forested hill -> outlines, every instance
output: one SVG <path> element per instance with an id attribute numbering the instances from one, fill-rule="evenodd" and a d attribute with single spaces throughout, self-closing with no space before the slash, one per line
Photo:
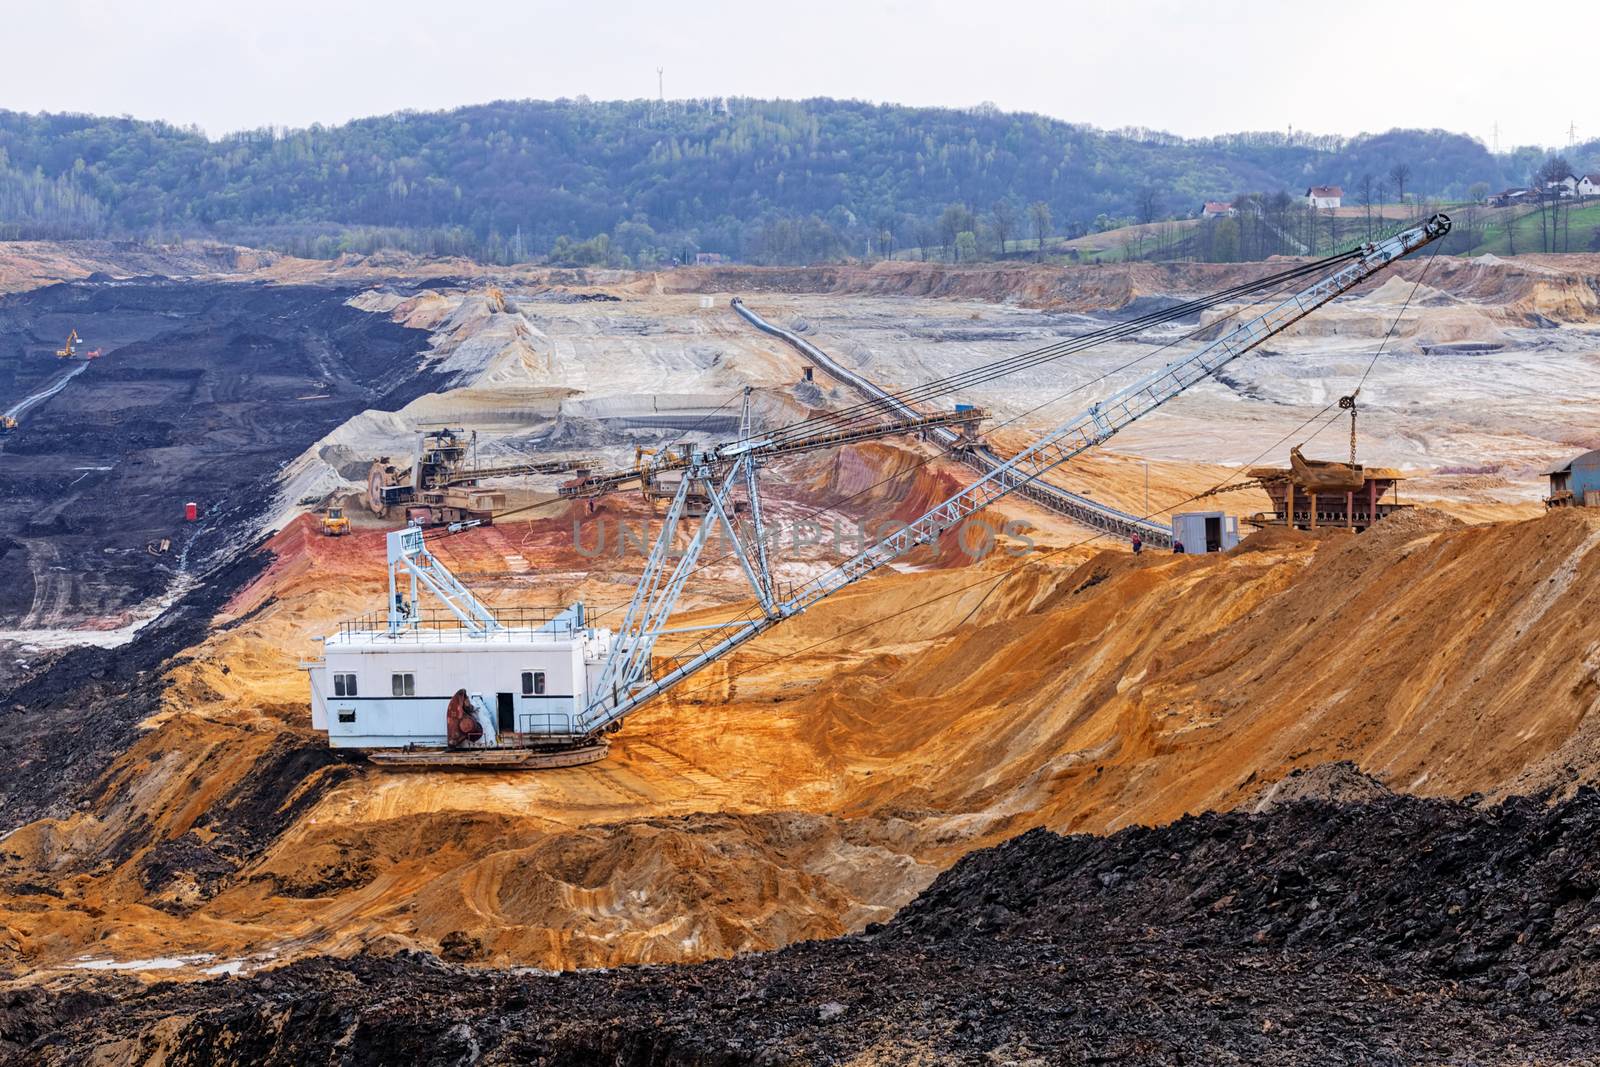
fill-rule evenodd
<path id="1" fill-rule="evenodd" d="M 1463 196 L 1476 182 L 1498 187 L 1527 178 L 1541 153 L 1493 157 L 1477 140 L 1441 131 L 1398 131 L 1350 139 L 1269 133 L 1188 140 L 1149 131 L 1110 131 L 986 107 L 961 110 L 883 106 L 827 99 L 792 102 L 741 100 L 594 102 L 497 102 L 441 113 L 405 113 L 301 130 L 256 130 L 210 140 L 197 130 L 123 118 L 0 112 L 0 237 L 213 237 L 319 255 L 385 246 L 471 254 L 497 261 L 541 259 L 647 265 L 703 250 L 761 262 L 816 259 L 937 242 L 941 216 L 952 203 L 1011 224 L 1014 238 L 1028 232 L 1031 204 L 1046 203 L 1057 235 L 1111 223 L 1190 214 L 1201 200 L 1331 183 L 1354 191 L 1365 174 L 1383 183 L 1397 163 L 1409 168 L 1409 192 L 1446 198 Z M 1581 167 L 1599 144 L 1568 154 Z"/>

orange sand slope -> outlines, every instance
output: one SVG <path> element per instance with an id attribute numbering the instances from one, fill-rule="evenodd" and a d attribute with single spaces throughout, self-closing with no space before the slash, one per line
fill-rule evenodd
<path id="1" fill-rule="evenodd" d="M 233 606 L 232 620 L 172 671 L 166 709 L 112 771 L 89 811 L 20 829 L 6 841 L 8 882 L 41 887 L 0 898 L 0 964 L 41 974 L 87 957 L 121 961 L 193 955 L 249 967 L 306 953 L 420 947 L 469 960 L 562 967 L 704 958 L 838 933 L 886 916 L 962 852 L 1036 825 L 1096 831 L 1232 804 L 1295 768 L 1348 757 L 1398 789 L 1450 795 L 1564 784 L 1595 775 L 1594 714 L 1600 681 L 1592 624 L 1600 594 L 1600 515 L 1568 510 L 1530 521 L 1470 526 L 1431 511 L 1399 516 L 1364 536 L 1264 534 L 1227 556 L 1184 557 L 1079 548 L 878 577 L 840 594 L 631 718 L 604 764 L 539 774 L 396 774 L 325 760 L 306 725 L 305 684 L 295 662 L 313 649 L 306 637 L 378 593 L 382 562 L 376 533 L 323 541 L 299 523 L 278 537 L 279 563 Z M 574 567 L 556 519 L 468 533 L 445 542 L 462 573 L 501 572 L 496 596 L 620 598 L 628 575 Z M 244 857 L 239 870 L 208 879 L 181 862 L 186 850 L 208 844 Z"/>

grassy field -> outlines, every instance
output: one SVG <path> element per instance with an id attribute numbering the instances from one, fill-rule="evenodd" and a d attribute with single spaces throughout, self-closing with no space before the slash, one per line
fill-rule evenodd
<path id="1" fill-rule="evenodd" d="M 1546 251 L 1545 240 L 1541 232 L 1540 214 L 1538 208 L 1517 207 L 1489 210 L 1482 238 L 1468 253 L 1474 255 L 1485 254 L 1510 255 L 1513 243 L 1518 254 Z M 1562 232 L 1554 236 L 1550 251 L 1586 252 L 1590 250 L 1596 229 L 1600 227 L 1600 200 L 1577 204 L 1562 208 L 1563 222 Z"/>

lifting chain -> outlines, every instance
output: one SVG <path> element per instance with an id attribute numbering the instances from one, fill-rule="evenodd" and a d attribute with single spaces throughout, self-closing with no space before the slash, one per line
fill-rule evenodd
<path id="1" fill-rule="evenodd" d="M 1357 411 L 1356 394 L 1351 394 L 1340 398 L 1338 402 L 1339 408 L 1350 412 L 1350 448 L 1349 452 L 1350 458 L 1349 463 L 1352 468 L 1356 465 L 1357 447 L 1357 429 L 1356 425 Z"/>

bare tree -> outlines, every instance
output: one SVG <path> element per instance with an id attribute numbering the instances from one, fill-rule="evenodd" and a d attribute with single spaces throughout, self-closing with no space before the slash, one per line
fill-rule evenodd
<path id="1" fill-rule="evenodd" d="M 1358 187 L 1360 202 L 1365 210 L 1365 237 L 1369 242 L 1372 237 L 1372 210 L 1374 186 L 1374 179 L 1370 173 L 1366 173 L 1361 176 Z"/>
<path id="2" fill-rule="evenodd" d="M 1546 207 L 1550 215 L 1548 240 L 1545 251 L 1555 251 L 1559 240 L 1564 250 L 1567 243 L 1564 231 L 1564 216 L 1570 220 L 1570 210 L 1561 195 L 1565 180 L 1571 176 L 1572 168 L 1566 157 L 1558 154 L 1548 159 L 1537 175 L 1542 209 Z"/>
<path id="3" fill-rule="evenodd" d="M 1029 216 L 1033 232 L 1037 241 L 1037 258 L 1042 259 L 1046 239 L 1050 236 L 1052 224 L 1051 212 L 1048 204 L 1043 201 L 1036 201 L 1029 207 Z"/>
<path id="4" fill-rule="evenodd" d="M 1550 252 L 1550 239 L 1548 215 L 1549 211 L 1549 191 L 1544 185 L 1548 164 L 1534 172 L 1530 178 L 1530 185 L 1535 195 L 1540 225 L 1541 244 L 1539 249 L 1544 252 Z"/>
<path id="5" fill-rule="evenodd" d="M 1006 254 L 1008 237 L 1015 231 L 1016 222 L 1015 205 L 1008 199 L 1002 198 L 995 201 L 991 208 L 992 225 L 1000 246 L 1000 253 L 1002 257 Z"/>
<path id="6" fill-rule="evenodd" d="M 1274 233 L 1276 251 L 1280 254 L 1291 251 L 1290 238 L 1287 230 L 1294 200 L 1285 190 L 1281 189 L 1267 198 L 1265 207 Z"/>
<path id="7" fill-rule="evenodd" d="M 1177 231 L 1176 226 L 1169 220 L 1164 220 L 1157 229 L 1157 254 L 1159 259 L 1168 260 L 1174 258 L 1177 241 L 1176 235 Z"/>
<path id="8" fill-rule="evenodd" d="M 886 216 L 877 223 L 877 237 L 880 257 L 893 260 L 896 245 L 894 220 L 892 216 Z"/>
<path id="9" fill-rule="evenodd" d="M 1158 191 L 1152 186 L 1146 186 L 1139 192 L 1137 201 L 1138 221 L 1142 224 L 1147 224 L 1154 221 L 1158 202 Z"/>
<path id="10" fill-rule="evenodd" d="M 1461 251 L 1468 254 L 1479 242 L 1479 234 L 1482 227 L 1481 218 L 1481 208 L 1478 200 L 1474 199 L 1463 205 L 1458 214 L 1452 215 L 1460 229 L 1459 239 L 1463 242 Z"/>
<path id="11" fill-rule="evenodd" d="M 1394 164 L 1389 171 L 1389 177 L 1395 186 L 1398 200 L 1402 205 L 1405 200 L 1405 186 L 1411 176 L 1411 168 L 1409 164 L 1402 161 Z"/>

